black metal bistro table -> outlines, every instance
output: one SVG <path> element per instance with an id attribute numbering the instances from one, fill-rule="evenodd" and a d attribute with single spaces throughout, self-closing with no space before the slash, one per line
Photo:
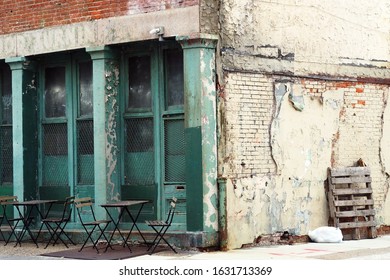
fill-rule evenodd
<path id="1" fill-rule="evenodd" d="M 147 203 L 151 202 L 148 200 L 125 200 L 123 201 L 119 201 L 108 203 L 101 205 L 106 211 L 108 215 L 114 224 L 114 228 L 111 235 L 106 248 L 105 251 L 110 247 L 115 232 L 117 230 L 123 241 L 123 246 L 127 246 L 131 253 L 131 249 L 127 241 L 128 241 L 134 228 L 135 227 L 146 244 L 146 240 L 137 225 L 137 221 L 143 207 Z M 125 212 L 127 213 L 131 219 L 132 224 L 130 230 L 127 234 L 126 239 L 119 228 L 119 224 Z M 109 210 L 111 208 L 120 208 L 119 215 L 115 220 Z M 130 207 L 135 205 L 140 205 L 137 213 L 135 216 L 131 214 Z"/>
<path id="2" fill-rule="evenodd" d="M 57 200 L 32 200 L 28 201 L 17 201 L 10 203 L 15 206 L 23 222 L 23 227 L 20 233 L 18 238 L 17 238 L 15 246 L 17 246 L 17 244 L 21 245 L 21 242 L 26 232 L 27 232 L 30 237 L 37 247 L 39 247 L 37 240 L 41 231 L 42 227 L 41 226 L 35 238 L 30 228 L 30 226 L 34 218 L 38 217 L 40 219 L 46 218 L 53 204 L 57 202 Z M 43 212 L 41 210 L 41 205 L 49 204 L 47 210 Z M 33 212 L 34 208 L 37 212 L 37 215 L 33 216 Z"/>

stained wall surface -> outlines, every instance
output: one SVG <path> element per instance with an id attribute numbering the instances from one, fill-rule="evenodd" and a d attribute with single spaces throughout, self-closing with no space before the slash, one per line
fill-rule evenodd
<path id="1" fill-rule="evenodd" d="M 388 192 L 389 188 L 388 176 L 390 155 L 389 112 L 388 105 L 389 83 L 389 37 L 387 31 L 390 25 L 385 16 L 390 10 L 390 5 L 380 1 L 317 1 L 311 0 L 241 1 L 230 0 L 221 2 L 220 18 L 221 28 L 221 60 L 219 94 L 219 176 L 226 179 L 227 247 L 234 248 L 253 242 L 260 236 L 285 231 L 295 235 L 306 235 L 308 231 L 328 224 L 329 215 L 325 190 L 328 167 L 354 166 L 360 157 L 371 168 L 377 225 L 388 225 L 390 221 Z"/>

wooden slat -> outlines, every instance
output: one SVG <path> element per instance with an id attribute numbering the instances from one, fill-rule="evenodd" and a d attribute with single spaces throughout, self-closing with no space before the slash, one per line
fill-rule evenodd
<path id="1" fill-rule="evenodd" d="M 347 211 L 343 211 L 335 212 L 335 216 L 341 218 L 345 217 L 366 216 L 371 216 L 375 215 L 375 210 L 373 209 L 368 209 L 366 210 L 361 210 Z"/>
<path id="2" fill-rule="evenodd" d="M 368 167 L 345 167 L 341 168 L 334 168 L 330 169 L 330 173 L 331 177 L 346 176 L 359 176 L 370 175 L 370 168 Z"/>
<path id="3" fill-rule="evenodd" d="M 358 206 L 369 205 L 373 205 L 374 203 L 375 202 L 371 199 L 360 199 L 356 200 L 338 200 L 334 201 L 335 206 L 337 207 L 348 206 Z"/>
<path id="4" fill-rule="evenodd" d="M 371 177 L 357 176 L 351 176 L 349 177 L 331 177 L 331 182 L 333 185 L 340 184 L 344 184 L 361 183 L 371 183 L 372 181 Z"/>
<path id="5" fill-rule="evenodd" d="M 363 221 L 361 222 L 345 222 L 339 223 L 339 227 L 340 229 L 353 228 L 368 227 L 372 227 L 376 226 L 376 223 L 373 221 Z"/>
<path id="6" fill-rule="evenodd" d="M 362 229 L 366 227 L 368 236 L 372 238 L 376 237 L 375 210 L 373 209 L 374 201 L 371 196 L 373 192 L 371 188 L 372 179 L 370 176 L 370 167 L 346 167 L 344 168 L 328 168 L 328 180 L 329 187 L 328 192 L 328 196 L 330 215 L 333 221 L 333 224 L 343 230 L 344 239 L 347 240 L 345 234 L 350 234 L 353 239 L 360 239 L 362 235 Z M 343 184 L 348 184 L 348 187 L 336 188 L 337 185 L 341 185 Z M 365 188 L 359 187 L 354 184 L 365 184 Z"/>
<path id="7" fill-rule="evenodd" d="M 332 192 L 334 196 L 341 195 L 350 195 L 367 194 L 372 194 L 372 192 L 373 192 L 371 188 L 344 188 L 342 189 L 332 189 Z"/>

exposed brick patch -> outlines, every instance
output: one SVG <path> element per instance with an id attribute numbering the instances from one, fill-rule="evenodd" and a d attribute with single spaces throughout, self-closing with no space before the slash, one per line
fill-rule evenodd
<path id="1" fill-rule="evenodd" d="M 366 105 L 366 101 L 364 100 L 359 100 L 358 99 L 357 104 L 365 106 L 363 105 Z"/>
<path id="2" fill-rule="evenodd" d="M 274 77 L 265 75 L 248 73 L 228 73 L 226 79 L 227 83 L 224 92 L 224 119 L 226 123 L 224 130 L 226 137 L 225 157 L 230 163 L 221 163 L 226 167 L 224 171 L 230 178 L 248 178 L 252 176 L 263 176 L 276 173 L 276 167 L 273 158 L 270 139 L 271 127 L 275 106 L 274 85 L 275 81 Z M 345 82 L 311 79 L 294 79 L 293 83 L 302 85 L 304 96 L 322 99 L 323 94 L 342 93 L 343 97 L 339 112 L 337 133 L 333 135 L 331 156 L 329 166 L 333 167 L 342 166 L 353 166 L 360 157 L 372 168 L 372 175 L 374 191 L 374 202 L 377 207 L 381 207 L 388 191 L 386 179 L 382 173 L 380 154 L 383 125 L 383 116 L 389 85 L 357 82 Z"/>
<path id="3" fill-rule="evenodd" d="M 364 91 L 364 89 L 362 88 L 356 88 L 356 92 L 359 93 L 363 93 Z"/>
<path id="4" fill-rule="evenodd" d="M 381 225 L 377 230 L 378 235 L 389 235 L 390 233 L 390 226 L 386 225 Z"/>
<path id="5" fill-rule="evenodd" d="M 193 6 L 199 4 L 199 0 L 169 0 L 165 1 L 149 0 L 88 0 L 83 1 L 75 0 L 53 0 L 55 1 L 39 0 L 34 1 L 28 0 L 4 0 L 1 5 L 0 14 L 0 34 L 7 34 L 48 27 L 74 23 L 130 14 L 145 13 L 169 9 Z"/>
<path id="6" fill-rule="evenodd" d="M 281 232 L 275 232 L 277 233 L 258 236 L 253 242 L 254 243 L 246 244 L 242 245 L 242 248 L 257 247 L 263 246 L 278 245 L 291 245 L 301 243 L 305 243 L 310 242 L 310 238 L 306 235 L 294 236 L 296 235 L 285 235 L 285 233 Z"/>
<path id="7" fill-rule="evenodd" d="M 272 158 L 271 152 L 270 133 L 270 127 L 272 120 L 274 105 L 274 89 L 273 80 L 266 76 L 258 74 L 238 73 L 240 74 L 227 74 L 224 95 L 225 101 L 224 116 L 228 123 L 225 125 L 226 149 L 229 160 L 230 172 L 238 177 L 249 177 L 264 174 L 274 173 L 276 170 L 276 166 Z"/>

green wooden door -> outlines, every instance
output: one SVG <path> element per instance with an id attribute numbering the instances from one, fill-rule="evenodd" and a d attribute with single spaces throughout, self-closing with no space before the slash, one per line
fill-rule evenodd
<path id="1" fill-rule="evenodd" d="M 88 196 L 94 196 L 94 164 L 93 131 L 92 77 L 92 62 L 80 55 L 70 55 L 57 59 L 45 59 L 40 71 L 41 75 L 41 86 L 39 140 L 40 144 L 39 185 L 39 196 L 44 199 L 56 199 L 63 200 L 69 195 Z"/>
<path id="2" fill-rule="evenodd" d="M 8 65 L 4 64 L 0 64 L 0 84 L 1 104 L 0 111 L 1 109 L 0 120 L 0 148 L 1 146 L 0 155 L 0 178 L 1 182 L 0 187 L 0 195 L 11 195 L 13 192 L 12 188 L 13 176 L 13 155 L 12 132 L 12 90 L 11 71 Z"/>
<path id="3" fill-rule="evenodd" d="M 184 141 L 184 131 L 183 62 L 181 49 L 171 49 L 160 47 L 151 48 L 150 52 L 143 52 L 126 56 L 125 60 L 126 77 L 125 96 L 123 112 L 123 129 L 124 141 L 122 199 L 148 199 L 153 202 L 147 205 L 140 219 L 164 218 L 168 209 L 170 197 L 175 196 L 183 202 L 182 206 L 183 218 L 178 217 L 175 221 L 180 221 L 181 229 L 185 227 L 185 206 Z"/>
<path id="4" fill-rule="evenodd" d="M 11 71 L 8 65 L 4 64 L 0 64 L 0 94 L 1 98 L 0 115 L 0 181 L 0 196 L 5 195 L 13 195 L 13 150 L 12 127 L 12 92 Z M 7 207 L 6 209 L 8 217 L 13 217 L 13 207 Z M 0 215 L 3 215 L 2 210 L 4 209 L 0 209 Z"/>
<path id="5" fill-rule="evenodd" d="M 156 122 L 158 122 L 154 114 L 155 108 L 155 101 L 153 97 L 155 89 L 155 75 L 153 72 L 153 53 L 144 53 L 139 55 L 126 57 L 127 64 L 125 65 L 128 75 L 126 91 L 126 95 L 123 124 L 124 136 L 124 145 L 123 183 L 121 195 L 123 199 L 147 199 L 152 202 L 146 205 L 142 214 L 141 220 L 153 218 L 155 213 L 158 190 L 157 169 L 156 164 L 158 149 L 156 148 L 157 144 Z"/>

